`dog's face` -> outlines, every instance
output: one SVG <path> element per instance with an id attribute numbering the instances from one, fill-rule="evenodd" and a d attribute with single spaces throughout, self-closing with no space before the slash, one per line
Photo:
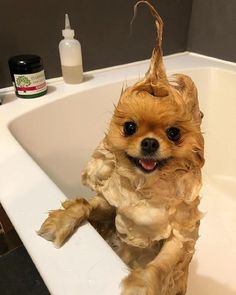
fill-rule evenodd
<path id="1" fill-rule="evenodd" d="M 203 139 L 200 130 L 200 115 L 195 88 L 186 94 L 194 97 L 185 98 L 186 90 L 182 92 L 172 87 L 156 89 L 161 96 L 157 97 L 150 91 L 139 89 L 139 87 L 133 87 L 128 89 L 123 93 L 113 116 L 107 137 L 109 146 L 116 156 L 118 164 L 124 165 L 135 168 L 143 173 L 151 173 L 157 170 L 163 169 L 167 163 L 174 159 L 179 163 L 183 160 L 191 165 L 203 166 Z M 191 87 L 195 87 L 192 82 Z"/>

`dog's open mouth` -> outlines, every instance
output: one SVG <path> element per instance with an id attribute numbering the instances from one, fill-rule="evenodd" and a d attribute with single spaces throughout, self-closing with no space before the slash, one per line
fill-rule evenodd
<path id="1" fill-rule="evenodd" d="M 165 159 L 161 160 L 159 160 L 152 158 L 136 158 L 132 157 L 129 155 L 127 155 L 128 158 L 133 164 L 144 172 L 148 173 L 152 172 L 157 169 L 163 167 L 166 161 Z"/>
<path id="2" fill-rule="evenodd" d="M 147 171 L 152 171 L 156 168 L 157 164 L 157 161 L 152 159 L 140 159 L 138 160 L 139 166 L 140 164 L 142 168 Z"/>

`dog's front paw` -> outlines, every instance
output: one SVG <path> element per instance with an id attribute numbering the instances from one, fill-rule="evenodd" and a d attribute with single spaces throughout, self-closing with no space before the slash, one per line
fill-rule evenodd
<path id="1" fill-rule="evenodd" d="M 125 278 L 122 282 L 122 291 L 121 295 L 161 295 L 158 282 L 158 278 L 155 269 L 152 267 L 147 267 L 149 268 L 135 270 L 130 273 L 127 278 Z"/>
<path id="2" fill-rule="evenodd" d="M 48 218 L 45 220 L 40 229 L 37 233 L 44 238 L 48 240 L 53 242 L 56 247 L 61 247 L 67 238 L 72 234 L 75 229 L 76 225 L 76 220 L 67 215 L 66 211 L 62 209 L 58 209 L 60 210 L 54 210 L 50 212 Z"/>
<path id="3" fill-rule="evenodd" d="M 88 218 L 90 212 L 90 208 L 89 204 L 86 200 L 82 199 L 77 199 L 75 200 L 69 200 L 63 203 L 62 205 L 65 209 L 54 210 L 49 212 L 49 215 L 42 225 L 40 229 L 37 233 L 44 238 L 50 241 L 53 241 L 56 247 L 61 247 L 66 240 L 72 235 L 75 230 L 80 224 L 82 222 Z"/>

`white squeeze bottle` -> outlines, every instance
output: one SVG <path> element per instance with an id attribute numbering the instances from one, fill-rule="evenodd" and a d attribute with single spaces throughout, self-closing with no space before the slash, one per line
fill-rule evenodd
<path id="1" fill-rule="evenodd" d="M 74 30 L 71 29 L 68 14 L 65 14 L 65 29 L 61 31 L 64 38 L 64 39 L 60 41 L 59 46 L 59 51 L 61 63 L 62 73 L 63 78 L 65 82 L 65 83 L 72 84 L 77 84 L 81 82 L 83 78 L 82 55 L 81 50 L 81 46 L 78 40 L 74 39 Z"/>

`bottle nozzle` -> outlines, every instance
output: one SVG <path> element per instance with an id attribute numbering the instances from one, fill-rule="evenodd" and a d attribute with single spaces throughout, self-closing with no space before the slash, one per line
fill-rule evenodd
<path id="1" fill-rule="evenodd" d="M 69 18 L 68 14 L 65 14 L 65 29 L 71 29 Z"/>
<path id="2" fill-rule="evenodd" d="M 71 29 L 69 18 L 68 14 L 65 14 L 65 28 L 66 29 L 62 30 L 62 34 L 64 37 L 65 38 L 70 39 L 74 37 L 74 30 Z"/>

